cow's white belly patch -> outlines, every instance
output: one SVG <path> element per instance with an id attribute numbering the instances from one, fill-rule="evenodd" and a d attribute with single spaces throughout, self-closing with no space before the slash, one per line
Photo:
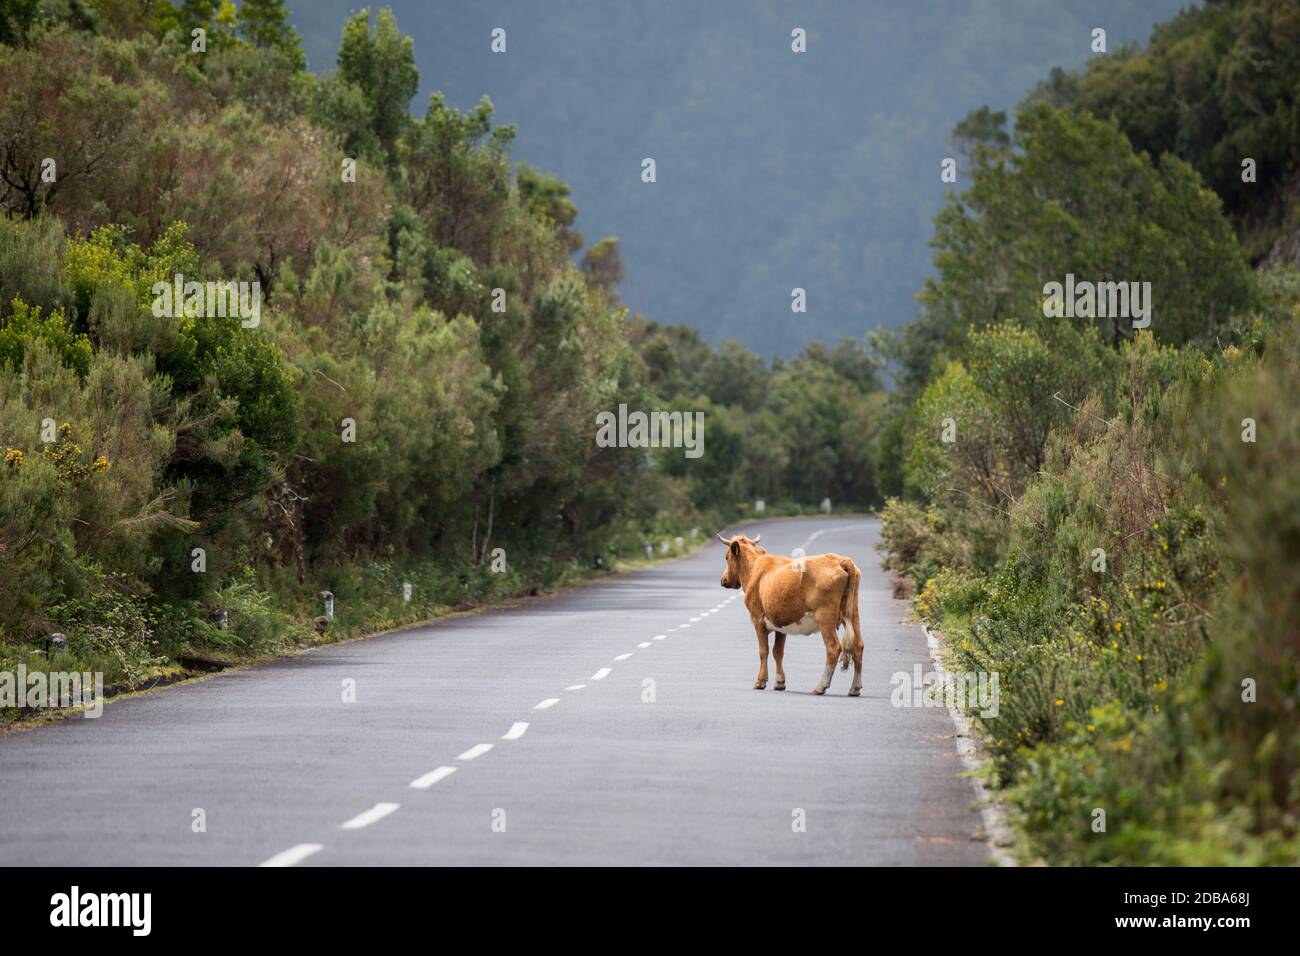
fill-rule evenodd
<path id="1" fill-rule="evenodd" d="M 813 614 L 809 612 L 800 620 L 784 626 L 778 626 L 769 618 L 764 618 L 765 625 L 771 630 L 789 634 L 806 635 L 818 632 L 819 627 Z"/>

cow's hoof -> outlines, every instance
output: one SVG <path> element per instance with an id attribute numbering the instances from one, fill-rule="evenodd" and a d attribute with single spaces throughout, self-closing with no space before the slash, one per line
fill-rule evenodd
<path id="1" fill-rule="evenodd" d="M 826 688 L 822 687 L 818 687 L 813 689 L 812 694 L 820 696 L 825 694 Z"/>
<path id="2" fill-rule="evenodd" d="M 860 696 L 860 688 L 853 688 L 848 692 L 848 696 L 855 697 Z"/>
<path id="3" fill-rule="evenodd" d="M 766 685 L 766 681 L 759 681 L 755 683 L 754 688 L 756 690 L 761 690 L 765 689 Z"/>
<path id="4" fill-rule="evenodd" d="M 784 683 L 779 683 L 774 686 L 773 690 L 778 691 L 784 691 L 786 688 Z"/>

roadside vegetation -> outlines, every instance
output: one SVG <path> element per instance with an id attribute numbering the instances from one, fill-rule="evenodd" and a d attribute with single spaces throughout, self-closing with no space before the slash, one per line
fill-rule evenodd
<path id="1" fill-rule="evenodd" d="M 106 684 L 140 681 L 192 658 L 238 661 L 556 587 L 664 552 L 673 555 L 765 500 L 768 514 L 870 503 L 876 494 L 864 440 L 885 400 L 863 342 L 811 347 L 791 362 L 767 362 L 732 343 L 717 350 L 685 326 L 662 326 L 632 313 L 618 298 L 622 267 L 615 238 L 588 244 L 575 227 L 578 211 L 561 179 L 509 158 L 514 128 L 495 124 L 488 100 L 462 113 L 438 95 L 418 105 L 414 50 L 388 10 L 361 11 L 343 23 L 335 71 L 310 74 L 281 0 L 150 2 L 143 0 L 5 3 L 0 13 L 0 666 L 104 671 Z M 595 445 L 596 415 L 619 407 L 705 414 L 704 455 L 689 460 L 680 448 L 603 448 Z M 262 298 L 259 322 L 155 308 L 155 283 L 256 281 Z M 321 591 L 334 593 L 335 620 L 324 625 Z M 53 633 L 66 634 L 66 649 L 48 658 Z M 205 29 L 206 50 L 193 51 L 193 29 Z"/>
<path id="2" fill-rule="evenodd" d="M 889 499 L 883 510 L 882 552 L 921 616 L 942 629 L 956 670 L 999 674 L 1001 698 L 998 716 L 980 721 L 994 779 L 1018 817 L 1025 856 L 1060 864 L 1294 864 L 1300 857 L 1300 289 L 1296 196 L 1300 183 L 1300 14 L 1293 3 L 1209 2 L 1156 29 L 1150 47 L 1097 58 L 1080 75 L 1057 71 L 1022 103 L 1008 132 L 1003 117 L 982 110 L 962 125 L 972 176 L 935 221 L 935 275 L 922 294 L 922 316 L 883 347 L 891 349 L 901 377 L 877 440 L 877 466 Z M 1044 283 L 1080 279 L 1152 282 L 1153 310 L 1147 331 L 1123 321 L 1043 317 Z M 1256 160 L 1254 181 L 1244 176 L 1247 157 Z"/>

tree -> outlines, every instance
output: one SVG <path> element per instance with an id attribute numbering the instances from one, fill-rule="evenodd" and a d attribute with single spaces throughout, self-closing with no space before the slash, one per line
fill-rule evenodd
<path id="1" fill-rule="evenodd" d="M 977 110 L 972 111 L 956 125 L 951 138 L 959 150 L 969 156 L 978 144 L 996 150 L 1005 149 L 1010 143 L 1010 137 L 1005 128 L 1007 117 L 1005 111 L 993 111 L 985 104 Z"/>
<path id="2" fill-rule="evenodd" d="M 61 198 L 62 194 L 116 189 L 143 135 L 142 115 L 148 111 L 148 96 L 130 85 L 117 82 L 105 65 L 96 70 L 79 41 L 64 28 L 48 34 L 39 34 L 33 50 L 0 46 L 0 90 L 4 90 L 4 108 L 0 110 L 0 207 L 29 219 Z"/>
<path id="3" fill-rule="evenodd" d="M 525 210 L 553 227 L 570 252 L 576 252 L 583 242 L 581 234 L 571 227 L 579 212 L 570 197 L 570 186 L 553 175 L 544 173 L 527 163 L 520 162 L 515 165 L 516 185 Z"/>
<path id="4" fill-rule="evenodd" d="M 411 38 L 400 34 L 392 11 L 385 7 L 378 12 L 375 27 L 371 29 L 369 8 L 364 8 L 346 21 L 337 58 L 339 80 L 358 89 L 366 107 L 368 126 L 387 155 L 392 158 L 399 137 L 409 121 L 408 106 L 419 87 L 419 74 L 416 67 Z"/>
<path id="5" fill-rule="evenodd" d="M 26 45 L 28 34 L 36 20 L 40 5 L 40 0 L 3 0 L 0 4 L 0 44 L 12 46 Z"/>
<path id="6" fill-rule="evenodd" d="M 1040 323 L 1038 333 L 1009 322 L 971 332 L 960 361 L 952 362 L 927 386 L 915 403 L 908 438 L 909 452 L 905 471 L 909 488 L 930 500 L 948 500 L 950 489 L 1004 509 L 1042 469 L 1051 430 L 1073 420 L 1072 406 L 1080 406 L 1091 393 L 1104 396 L 1110 408 L 1117 365 L 1116 353 L 1104 348 L 1094 329 Z"/>
<path id="7" fill-rule="evenodd" d="M 618 239 L 614 237 L 605 237 L 586 251 L 581 264 L 581 270 L 589 283 L 603 289 L 612 297 L 617 297 L 617 286 L 625 277 Z"/>
<path id="8" fill-rule="evenodd" d="M 425 222 L 429 239 L 437 246 L 457 249 L 481 265 L 492 261 L 494 243 L 504 219 L 510 194 L 508 149 L 516 134 L 513 126 L 492 127 L 493 104 L 486 96 L 466 114 L 446 104 L 442 94 L 434 93 L 424 116 L 410 127 L 402 145 L 401 156 L 406 175 L 406 199 Z M 534 209 L 542 201 L 534 192 Z"/>
<path id="9" fill-rule="evenodd" d="M 928 369 L 934 346 L 951 348 L 967 330 L 1010 320 L 1024 324 L 1041 315 L 1048 282 L 1064 283 L 1069 273 L 1082 282 L 1150 283 L 1151 329 L 1163 342 L 1211 341 L 1216 329 L 1252 302 L 1254 292 L 1248 268 L 1217 198 L 1186 163 L 1170 156 L 1157 168 L 1146 154 L 1137 155 L 1115 124 L 1038 103 L 1018 114 L 1014 151 L 999 154 L 977 149 L 971 189 L 951 201 L 936 217 L 935 264 L 939 274 L 922 292 L 923 314 L 910 342 L 923 350 L 908 360 L 917 369 Z M 1133 336 L 1133 315 L 1100 315 L 1073 321 L 1095 324 L 1112 343 Z"/>
<path id="10" fill-rule="evenodd" d="M 298 35 L 288 22 L 288 13 L 284 0 L 243 0 L 238 13 L 240 32 L 255 47 L 276 50 L 287 56 L 297 69 L 302 70 L 306 64 Z"/>

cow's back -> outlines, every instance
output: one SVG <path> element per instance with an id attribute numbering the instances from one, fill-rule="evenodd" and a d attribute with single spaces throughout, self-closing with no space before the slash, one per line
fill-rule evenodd
<path id="1" fill-rule="evenodd" d="M 774 628 L 785 625 L 797 625 L 810 615 L 825 607 L 839 608 L 843 591 L 849 577 L 844 563 L 849 560 L 839 555 L 829 553 L 803 558 L 801 571 L 799 563 L 780 556 L 768 555 L 758 569 L 757 594 L 759 607 L 755 610 Z"/>

